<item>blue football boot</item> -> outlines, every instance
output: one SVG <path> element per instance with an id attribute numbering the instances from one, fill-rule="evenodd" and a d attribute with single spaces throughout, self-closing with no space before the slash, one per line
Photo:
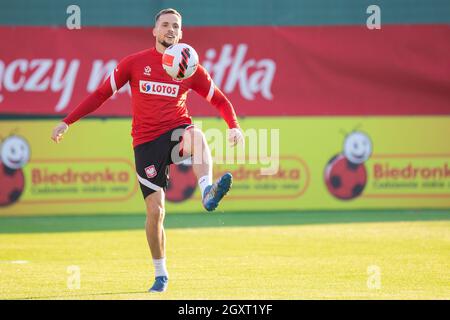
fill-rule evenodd
<path id="1" fill-rule="evenodd" d="M 168 284 L 168 277 L 166 276 L 157 276 L 159 277 L 155 277 L 155 281 L 153 285 L 148 291 L 151 292 L 163 292 L 167 290 Z"/>
<path id="2" fill-rule="evenodd" d="M 213 184 L 205 188 L 202 202 L 204 207 L 208 211 L 212 211 L 216 209 L 220 201 L 224 197 L 231 187 L 232 183 L 232 176 L 230 173 L 226 173 Z"/>

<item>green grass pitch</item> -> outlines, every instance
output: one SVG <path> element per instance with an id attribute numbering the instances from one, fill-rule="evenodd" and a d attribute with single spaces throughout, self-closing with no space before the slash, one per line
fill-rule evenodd
<path id="1" fill-rule="evenodd" d="M 349 212 L 314 212 L 230 213 L 167 215 L 166 222 L 167 248 L 167 260 L 170 277 L 169 290 L 161 294 L 151 294 L 146 292 L 152 282 L 153 270 L 145 236 L 143 215 L 109 216 L 31 217 L 0 217 L 0 299 L 278 299 L 450 299 L 450 211 L 353 211 Z M 68 266 L 79 267 L 79 289 L 75 276 Z"/>

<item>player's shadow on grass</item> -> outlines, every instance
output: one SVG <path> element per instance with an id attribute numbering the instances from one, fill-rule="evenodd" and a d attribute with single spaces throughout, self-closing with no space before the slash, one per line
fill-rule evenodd
<path id="1" fill-rule="evenodd" d="M 39 300 L 37 299 L 43 300 L 62 299 L 71 300 L 71 298 L 76 298 L 87 297 L 85 298 L 100 296 L 117 295 L 138 294 L 148 294 L 148 297 L 151 298 L 155 297 L 155 295 L 146 291 L 132 291 L 128 292 L 115 292 L 84 294 L 72 294 L 66 295 L 44 296 L 24 297 L 20 298 L 8 299 L 5 300 Z"/>
<path id="2" fill-rule="evenodd" d="M 224 213 L 219 211 L 211 214 L 200 213 L 166 214 L 165 228 L 239 227 L 321 224 L 352 223 L 411 221 L 425 221 L 450 220 L 450 210 L 347 210 L 345 211 L 277 211 L 255 212 L 250 211 L 240 212 L 230 212 Z M 139 214 L 59 216 L 0 217 L 0 233 L 41 233 L 64 232 L 100 231 L 127 230 L 144 230 L 145 213 Z"/>

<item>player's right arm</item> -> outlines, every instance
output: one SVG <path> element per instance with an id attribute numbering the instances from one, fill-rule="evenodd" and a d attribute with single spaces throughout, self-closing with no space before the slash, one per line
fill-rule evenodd
<path id="1" fill-rule="evenodd" d="M 131 58 L 127 57 L 122 60 L 107 79 L 106 79 L 102 85 L 97 88 L 94 92 L 87 97 L 53 129 L 51 139 L 58 143 L 59 143 L 71 124 L 75 122 L 98 109 L 104 102 L 130 80 L 130 70 Z"/>

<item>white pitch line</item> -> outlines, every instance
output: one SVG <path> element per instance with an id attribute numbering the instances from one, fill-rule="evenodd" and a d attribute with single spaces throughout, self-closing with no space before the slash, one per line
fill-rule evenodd
<path id="1" fill-rule="evenodd" d="M 29 262 L 30 261 L 24 260 L 18 260 L 8 261 L 4 261 L 0 260 L 0 263 L 4 263 L 19 264 L 28 264 Z"/>

